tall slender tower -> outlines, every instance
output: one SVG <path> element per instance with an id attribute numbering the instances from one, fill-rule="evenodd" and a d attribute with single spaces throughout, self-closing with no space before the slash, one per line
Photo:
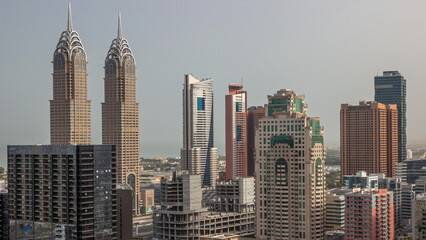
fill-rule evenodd
<path id="1" fill-rule="evenodd" d="M 325 209 L 325 187 L 324 164 L 325 154 L 324 150 L 323 131 L 319 117 L 307 117 L 307 106 L 304 102 L 304 96 L 296 95 L 294 91 L 286 89 L 282 89 L 272 96 L 268 96 L 268 103 L 265 108 L 266 116 L 259 120 L 259 127 L 256 132 L 256 160 L 255 164 L 256 178 L 256 237 L 263 239 L 324 239 Z"/>
<path id="2" fill-rule="evenodd" d="M 265 108 L 261 106 L 253 106 L 248 108 L 247 117 L 247 149 L 248 155 L 247 153 L 248 176 L 255 176 L 255 159 L 256 153 L 255 149 L 256 137 L 255 135 L 259 125 L 259 119 L 265 117 Z"/>
<path id="3" fill-rule="evenodd" d="M 406 127 L 407 123 L 406 112 L 406 79 L 397 71 L 384 71 L 382 76 L 375 76 L 374 80 L 375 92 L 375 101 L 386 104 L 396 104 L 398 111 L 398 163 L 407 159 L 407 153 L 406 144 L 407 140 Z"/>
<path id="4" fill-rule="evenodd" d="M 225 107 L 226 137 L 226 178 L 227 180 L 239 177 L 244 177 L 248 176 L 247 147 L 247 92 L 243 90 L 243 86 L 238 84 L 229 84 L 229 94 L 225 96 Z"/>
<path id="5" fill-rule="evenodd" d="M 53 56 L 53 100 L 50 100 L 51 124 L 51 144 L 91 144 L 91 125 L 90 100 L 87 100 L 87 72 L 86 68 L 87 62 L 87 57 L 83 45 L 77 32 L 73 30 L 71 11 L 71 7 L 69 4 L 68 13 L 68 20 L 67 29 L 63 31 L 60 37 Z"/>
<path id="6" fill-rule="evenodd" d="M 102 134 L 103 144 L 107 144 L 116 145 L 117 159 L 117 183 L 128 183 L 133 188 L 133 211 L 137 216 L 140 212 L 139 203 L 140 196 L 139 181 L 140 176 L 139 159 L 139 106 L 136 100 L 135 60 L 127 40 L 122 37 L 121 15 L 118 16 L 118 31 L 117 36 L 112 42 L 105 61 L 105 101 L 102 105 Z"/>
<path id="7" fill-rule="evenodd" d="M 181 150 L 181 165 L 183 170 L 188 170 L 190 174 L 201 174 L 202 186 L 214 186 L 217 176 L 217 150 L 214 146 L 213 127 L 213 91 L 212 87 L 213 79 L 205 79 L 199 80 L 191 75 L 185 75 L 185 80 L 183 92 L 183 147 Z"/>

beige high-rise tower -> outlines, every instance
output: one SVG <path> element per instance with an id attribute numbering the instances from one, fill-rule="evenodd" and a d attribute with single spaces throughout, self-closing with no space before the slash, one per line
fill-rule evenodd
<path id="1" fill-rule="evenodd" d="M 293 90 L 281 89 L 276 94 L 268 96 L 268 103 L 265 107 L 265 117 L 259 119 L 259 126 L 256 131 L 256 159 L 255 163 L 256 183 L 256 237 L 261 239 L 276 240 L 308 240 L 324 239 L 325 209 L 325 187 L 324 164 L 325 154 L 324 149 L 323 128 L 318 117 L 307 117 L 307 106 L 304 102 L 304 96 L 298 95 Z"/>
<path id="2" fill-rule="evenodd" d="M 87 72 L 86 68 L 87 62 L 87 57 L 83 45 L 77 32 L 72 29 L 71 7 L 69 5 L 68 12 L 68 21 L 67 28 L 61 35 L 53 56 L 53 100 L 50 100 L 51 124 L 51 144 L 91 144 L 91 125 L 90 100 L 87 100 Z"/>
<path id="3" fill-rule="evenodd" d="M 136 101 L 136 88 L 135 65 L 135 60 L 127 40 L 122 37 L 121 24 L 121 17 L 119 14 L 118 25 L 118 32 L 117 36 L 112 42 L 105 61 L 105 101 L 102 105 L 102 134 L 103 144 L 111 144 L 116 145 L 117 159 L 117 183 L 128 183 L 133 189 L 133 211 L 137 216 L 140 212 L 139 203 L 140 194 L 139 183 L 140 174 L 139 161 L 139 117 L 138 104 Z"/>

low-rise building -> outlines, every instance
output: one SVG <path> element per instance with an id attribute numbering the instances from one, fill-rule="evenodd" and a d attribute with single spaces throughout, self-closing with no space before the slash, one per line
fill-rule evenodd
<path id="1" fill-rule="evenodd" d="M 393 193 L 385 189 L 363 189 L 359 192 L 346 194 L 345 197 L 346 204 L 345 209 L 345 240 L 371 239 L 394 240 L 394 216 Z"/>
<path id="2" fill-rule="evenodd" d="M 255 218 L 253 197 L 254 187 L 254 178 L 238 178 L 228 182 L 217 184 L 218 191 L 217 192 L 218 198 L 213 201 L 208 203 L 208 207 L 203 207 L 203 199 L 201 185 L 201 176 L 184 173 L 175 172 L 171 181 L 163 179 L 161 183 L 161 198 L 160 202 L 161 208 L 154 211 L 154 238 L 173 240 L 181 239 L 198 240 L 201 236 L 215 234 L 232 234 L 240 236 L 250 235 L 254 234 L 254 218 Z"/>

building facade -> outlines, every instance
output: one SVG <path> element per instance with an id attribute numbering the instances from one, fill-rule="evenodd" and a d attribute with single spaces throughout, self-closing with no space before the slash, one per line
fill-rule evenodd
<path id="1" fill-rule="evenodd" d="M 235 179 L 230 182 L 219 184 L 218 198 L 215 199 L 215 204 L 211 204 L 208 208 L 203 206 L 202 199 L 201 176 L 184 173 L 174 172 L 172 180 L 162 179 L 161 186 L 161 208 L 155 210 L 154 217 L 154 238 L 158 239 L 179 240 L 177 239 L 199 240 L 201 236 L 215 234 L 231 234 L 241 236 L 253 235 L 254 231 L 254 221 L 255 215 L 254 210 L 253 191 L 254 179 L 245 179 L 240 182 L 240 178 Z M 234 194 L 239 192 L 239 196 Z"/>
<path id="2" fill-rule="evenodd" d="M 53 57 L 53 100 L 50 100 L 50 112 L 51 144 L 91 144 L 91 127 L 90 100 L 87 99 L 87 57 L 83 45 L 77 32 L 73 30 L 70 5 L 68 12 L 68 22 L 66 30 L 62 32 L 56 47 Z"/>
<path id="3" fill-rule="evenodd" d="M 326 197 L 326 206 L 325 227 L 326 231 L 333 230 L 344 229 L 345 205 L 345 199 L 344 195 L 340 195 L 332 192 L 327 192 Z"/>
<path id="4" fill-rule="evenodd" d="M 415 184 L 415 181 L 421 177 L 426 175 L 426 159 L 418 159 L 414 160 L 408 160 L 398 163 L 396 173 L 397 177 L 400 177 L 403 181 L 404 182 L 411 184 Z"/>
<path id="5" fill-rule="evenodd" d="M 135 60 L 127 40 L 122 36 L 121 19 L 119 15 L 118 30 L 117 36 L 112 42 L 105 61 L 105 101 L 102 105 L 102 140 L 103 144 L 107 144 L 116 145 L 117 157 L 117 183 L 128 184 L 133 188 L 133 211 L 137 216 L 140 212 L 139 204 L 140 198 L 140 190 L 139 143 L 139 105 L 136 101 L 136 89 Z"/>
<path id="6" fill-rule="evenodd" d="M 402 219 L 402 183 L 400 178 L 396 177 L 391 178 L 387 177 L 383 173 L 373 174 L 368 174 L 364 171 L 360 171 L 353 175 L 347 175 L 343 177 L 343 188 L 349 189 L 358 188 L 365 188 L 386 189 L 393 192 L 393 198 L 394 207 L 395 213 L 394 211 L 395 226 L 397 226 L 401 223 Z"/>
<path id="7" fill-rule="evenodd" d="M 266 116 L 259 120 L 259 125 L 256 137 L 256 237 L 264 239 L 324 239 L 325 193 L 324 154 L 323 128 L 320 124 L 320 118 L 308 117 L 307 112 L 307 106 L 304 102 L 304 96 L 298 95 L 293 90 L 281 89 L 276 94 L 268 96 L 268 103 L 265 107 Z"/>
<path id="8" fill-rule="evenodd" d="M 8 198 L 8 194 L 7 190 L 0 190 L 0 240 L 8 240 L 9 238 L 9 209 Z"/>
<path id="9" fill-rule="evenodd" d="M 366 102 L 362 101 L 357 105 L 342 104 L 340 113 L 341 119 L 341 142 L 340 146 L 341 154 L 341 168 L 342 176 L 347 175 L 352 175 L 359 171 L 364 171 L 368 173 L 383 173 L 389 177 L 395 176 L 395 166 L 398 161 L 398 123 L 397 106 L 392 104 L 390 105 L 374 102 Z"/>
<path id="10" fill-rule="evenodd" d="M 402 220 L 402 224 L 404 225 L 408 224 L 410 219 L 411 219 L 412 201 L 413 201 L 415 197 L 415 193 L 414 189 L 415 185 L 411 184 L 403 183 L 402 186 L 401 194 L 402 204 L 401 216 Z"/>
<path id="11" fill-rule="evenodd" d="M 415 240 L 421 240 L 426 239 L 426 194 L 423 193 L 416 196 L 412 203 L 412 239 Z"/>
<path id="12" fill-rule="evenodd" d="M 229 92 L 225 97 L 225 106 L 226 140 L 226 178 L 227 180 L 239 177 L 245 177 L 248 175 L 247 150 L 247 92 L 243 90 L 243 86 L 236 84 L 229 84 Z"/>
<path id="13" fill-rule="evenodd" d="M 116 239 L 116 193 L 115 184 L 116 178 L 115 147 L 110 145 L 33 145 L 31 146 L 8 146 L 9 211 L 10 219 L 10 239 Z"/>
<path id="14" fill-rule="evenodd" d="M 259 124 L 259 119 L 265 117 L 265 111 L 264 107 L 258 106 L 253 106 L 248 108 L 247 119 L 247 139 L 248 145 L 247 150 L 248 160 L 247 158 L 248 166 L 248 176 L 255 176 L 255 162 L 256 152 L 255 148 L 256 136 L 256 132 L 258 128 Z"/>
<path id="15" fill-rule="evenodd" d="M 201 174 L 202 187 L 207 187 L 214 186 L 217 178 L 217 150 L 214 146 L 213 104 L 213 79 L 203 79 L 199 80 L 188 73 L 185 77 L 183 93 L 183 147 L 181 150 L 181 164 L 182 170 L 186 170 L 193 174 Z"/>
<path id="16" fill-rule="evenodd" d="M 127 184 L 116 184 L 117 212 L 117 239 L 122 240 L 131 240 L 133 236 L 133 216 L 132 218 L 133 209 L 132 205 L 133 199 L 133 189 Z"/>
<path id="17" fill-rule="evenodd" d="M 394 216 L 393 193 L 385 189 L 376 190 L 374 189 L 364 189 L 359 192 L 346 194 L 345 197 L 346 204 L 345 209 L 345 233 L 344 240 L 370 239 L 380 239 L 393 240 L 395 236 L 394 229 Z"/>
<path id="18" fill-rule="evenodd" d="M 406 81 L 404 77 L 397 71 L 384 71 L 382 76 L 375 76 L 374 82 L 375 90 L 375 101 L 386 104 L 396 104 L 398 109 L 398 162 L 403 161 L 407 159 L 407 153 L 406 144 L 407 140 L 406 129 L 407 122 L 406 117 Z"/>
<path id="19" fill-rule="evenodd" d="M 155 194 L 154 189 L 141 189 L 141 214 L 147 215 L 148 214 L 152 214 L 155 203 Z"/>

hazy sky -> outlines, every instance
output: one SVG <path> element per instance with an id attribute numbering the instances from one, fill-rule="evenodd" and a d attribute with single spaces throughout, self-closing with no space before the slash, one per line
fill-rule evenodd
<path id="1" fill-rule="evenodd" d="M 73 19 L 74 28 L 80 35 L 88 56 L 89 98 L 92 102 L 92 127 L 93 143 L 101 143 L 101 103 L 103 99 L 103 65 L 109 46 L 117 31 L 117 12 L 122 12 L 123 34 L 129 41 L 137 62 L 137 100 L 140 104 L 141 156 L 178 156 L 182 138 L 182 106 L 181 91 L 185 73 L 193 73 L 197 78 L 214 77 L 215 105 L 215 141 L 220 153 L 224 153 L 224 96 L 227 92 L 227 83 L 239 83 L 242 78 L 249 97 L 249 105 L 264 105 L 268 94 L 272 94 L 281 88 L 289 88 L 306 96 L 309 116 L 320 116 L 325 129 L 326 144 L 333 145 L 339 144 L 339 112 L 341 103 L 355 104 L 360 100 L 374 100 L 373 80 L 375 75 L 385 70 L 399 70 L 407 79 L 408 91 L 408 143 L 418 142 L 426 139 L 424 124 L 426 117 L 425 105 L 426 71 L 426 1 L 359 0 L 347 1 L 336 0 L 308 1 L 300 0 L 259 1 L 240 0 L 192 1 L 90 0 L 86 1 L 72 1 Z M 52 55 L 61 32 L 66 28 L 67 1 L 49 0 L 28 1 L 14 0 L 0 0 L 0 166 L 6 162 L 6 144 L 24 144 L 49 143 L 49 101 L 52 97 Z"/>

